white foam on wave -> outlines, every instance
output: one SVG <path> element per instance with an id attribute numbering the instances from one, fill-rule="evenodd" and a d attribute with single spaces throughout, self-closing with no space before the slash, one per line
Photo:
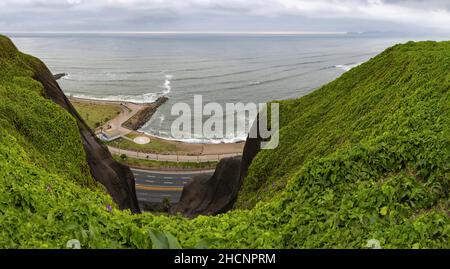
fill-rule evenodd
<path id="1" fill-rule="evenodd" d="M 171 81 L 170 81 L 173 77 L 173 75 L 167 74 L 165 76 L 165 81 L 163 87 L 163 91 L 155 93 L 147 93 L 139 95 L 112 95 L 101 97 L 92 96 L 84 94 L 74 94 L 68 93 L 65 95 L 71 96 L 77 98 L 97 100 L 104 101 L 110 101 L 129 102 L 142 104 L 145 103 L 152 103 L 156 101 L 159 97 L 165 96 L 171 92 Z"/>
<path id="2" fill-rule="evenodd" d="M 156 134 L 152 132 L 149 132 L 141 130 L 140 131 L 148 135 L 162 139 L 167 140 L 173 141 L 177 141 L 192 144 L 227 144 L 241 142 L 246 141 L 248 135 L 246 134 L 239 135 L 234 137 L 227 137 L 214 139 L 198 138 L 174 138 L 167 135 L 165 135 L 161 132 L 158 132 L 161 134 Z"/>
<path id="3" fill-rule="evenodd" d="M 360 63 L 354 63 L 350 64 L 338 65 L 334 66 L 337 68 L 342 69 L 347 72 L 348 71 L 362 64 L 362 62 Z"/>
<path id="4" fill-rule="evenodd" d="M 127 102 L 138 103 L 136 104 L 152 103 L 156 101 L 161 95 L 157 93 L 148 93 L 140 95 L 113 95 L 101 97 L 99 97 L 83 94 L 75 94 L 67 93 L 68 96 L 71 96 L 76 98 L 87 99 L 103 101 L 110 101 Z"/>
<path id="5" fill-rule="evenodd" d="M 182 142 L 192 144 L 219 144 L 234 143 L 246 141 L 248 134 L 248 130 L 253 124 L 253 120 L 248 121 L 246 116 L 237 118 L 236 123 L 240 122 L 245 125 L 245 130 L 236 132 L 226 133 L 223 137 L 213 138 L 206 138 L 202 135 L 189 133 L 186 133 L 186 138 L 182 138 L 174 137 L 170 130 L 164 129 L 162 127 L 165 120 L 165 115 L 159 112 L 157 112 L 150 121 L 143 125 L 139 131 L 148 135 L 156 137 L 161 139 Z M 229 124 L 224 122 L 223 122 L 223 124 Z"/>
<path id="6" fill-rule="evenodd" d="M 164 122 L 165 118 L 164 114 L 161 113 L 158 119 L 159 119 L 159 127 L 161 127 L 163 122 Z"/>
<path id="7" fill-rule="evenodd" d="M 167 74 L 165 76 L 164 88 L 163 95 L 166 95 L 170 93 L 171 91 L 171 80 L 173 77 L 173 75 Z"/>
<path id="8" fill-rule="evenodd" d="M 259 85 L 263 82 L 259 81 L 252 81 L 254 82 L 249 82 L 248 85 L 250 86 Z"/>
<path id="9" fill-rule="evenodd" d="M 161 130 L 162 123 L 165 119 L 164 115 L 162 114 L 157 118 L 154 119 L 159 121 L 159 128 L 151 128 L 151 120 L 141 127 L 139 131 L 148 135 L 162 139 L 166 140 L 177 141 L 192 144 L 212 144 L 233 143 L 246 141 L 248 134 L 246 133 L 241 133 L 235 136 L 236 135 L 229 134 L 222 138 L 210 139 L 199 137 L 195 137 L 189 138 L 174 138 L 169 131 L 165 131 Z"/>

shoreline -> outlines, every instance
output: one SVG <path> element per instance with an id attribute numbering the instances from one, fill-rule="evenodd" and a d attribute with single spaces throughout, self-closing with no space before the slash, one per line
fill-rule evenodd
<path id="1" fill-rule="evenodd" d="M 81 102 L 88 103 L 97 103 L 101 105 L 102 104 L 113 104 L 117 105 L 124 104 L 132 104 L 140 106 L 148 105 L 149 104 L 154 104 L 152 103 L 140 103 L 128 101 L 108 100 L 99 99 L 91 98 L 76 97 L 71 95 L 66 95 L 67 98 L 71 101 Z"/>
<path id="2" fill-rule="evenodd" d="M 72 102 L 87 103 L 93 105 L 118 105 L 122 108 L 122 112 L 102 126 L 94 130 L 97 135 L 103 131 L 110 132 L 116 132 L 120 134 L 121 139 L 132 140 L 137 137 L 146 137 L 148 138 L 155 143 L 164 144 L 175 149 L 168 151 L 154 152 L 145 150 L 145 147 L 139 148 L 138 144 L 134 147 L 129 149 L 138 152 L 145 153 L 172 154 L 192 156 L 212 155 L 238 154 L 243 152 L 245 141 L 240 141 L 229 143 L 190 143 L 173 139 L 156 136 L 138 130 L 150 120 L 159 107 L 167 101 L 167 97 L 160 98 L 152 103 L 138 103 L 126 101 L 106 100 L 101 100 L 67 96 L 68 100 Z M 110 127 L 106 131 L 104 127 Z"/>

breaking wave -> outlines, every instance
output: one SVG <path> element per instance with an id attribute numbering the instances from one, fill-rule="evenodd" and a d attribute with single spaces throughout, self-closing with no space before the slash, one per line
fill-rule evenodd
<path id="1" fill-rule="evenodd" d="M 78 98 L 95 100 L 106 101 L 110 101 L 129 102 L 141 104 L 148 103 L 152 103 L 156 101 L 160 97 L 168 95 L 172 89 L 171 84 L 171 80 L 174 76 L 166 73 L 164 83 L 162 87 L 164 89 L 160 92 L 152 93 L 147 93 L 139 95 L 114 95 L 104 96 L 100 97 L 83 94 L 73 94 L 67 93 L 66 95 Z"/>
<path id="2" fill-rule="evenodd" d="M 248 135 L 246 134 L 242 134 L 235 136 L 227 136 L 223 138 L 212 139 L 202 138 L 175 138 L 171 137 L 168 133 L 160 131 L 156 131 L 156 132 L 145 130 L 147 131 L 139 130 L 142 132 L 148 135 L 156 137 L 162 139 L 166 140 L 177 141 L 192 144 L 216 144 L 233 143 L 242 142 L 246 141 Z"/>
<path id="3" fill-rule="evenodd" d="M 87 99 L 103 101 L 117 101 L 122 102 L 143 103 L 141 104 L 148 103 L 152 103 L 156 101 L 161 95 L 157 93 L 148 93 L 140 95 L 113 95 L 101 97 L 99 97 L 83 94 L 73 94 L 67 93 L 67 95 L 72 97 L 84 99 Z"/>
<path id="4" fill-rule="evenodd" d="M 336 65 L 335 67 L 343 70 L 347 72 L 348 71 L 362 64 L 362 62 L 360 63 L 352 63 L 341 65 Z"/>

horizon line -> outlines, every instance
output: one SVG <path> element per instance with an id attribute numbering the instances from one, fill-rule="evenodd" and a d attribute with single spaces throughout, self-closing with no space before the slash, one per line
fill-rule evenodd
<path id="1" fill-rule="evenodd" d="M 331 34 L 342 35 L 351 33 L 353 32 L 333 31 L 323 31 L 325 32 L 317 31 L 34 31 L 0 31 L 0 33 L 9 34 L 151 34 L 203 34 L 207 35 L 224 34 L 224 35 L 231 34 L 261 35 L 333 35 Z"/>

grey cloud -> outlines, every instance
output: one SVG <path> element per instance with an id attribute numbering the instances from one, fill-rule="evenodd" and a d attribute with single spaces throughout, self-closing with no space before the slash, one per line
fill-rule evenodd
<path id="1" fill-rule="evenodd" d="M 450 32 L 450 0 L 343 0 L 339 1 L 329 0 L 232 0 L 226 1 L 216 0 L 75 0 L 1 0 L 0 5 L 0 31 L 327 31 L 361 31 Z"/>

